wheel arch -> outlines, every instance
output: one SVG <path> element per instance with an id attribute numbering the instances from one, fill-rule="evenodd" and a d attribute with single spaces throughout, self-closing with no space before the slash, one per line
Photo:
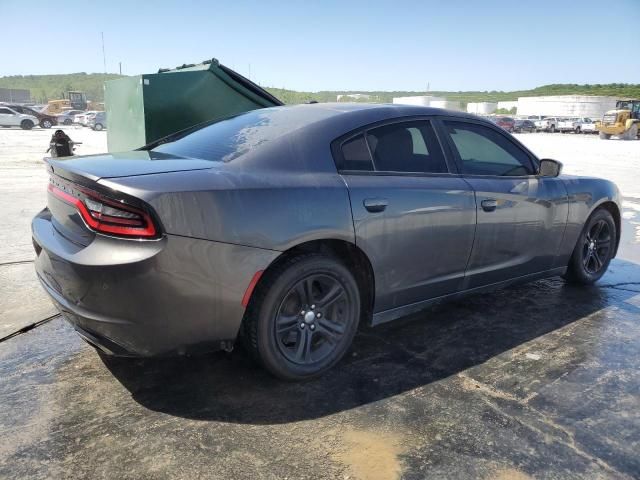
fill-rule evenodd
<path id="1" fill-rule="evenodd" d="M 345 240 L 332 238 L 325 238 L 302 242 L 291 247 L 284 251 L 270 263 L 261 276 L 255 287 L 256 290 L 264 287 L 269 272 L 293 256 L 308 253 L 323 253 L 337 258 L 348 267 L 353 274 L 360 290 L 361 298 L 361 320 L 371 321 L 375 297 L 375 280 L 373 268 L 369 259 L 362 249 L 354 244 Z M 256 297 L 252 293 L 250 303 Z"/>
<path id="2" fill-rule="evenodd" d="M 589 217 L 596 211 L 601 208 L 607 210 L 613 217 L 616 229 L 616 241 L 615 245 L 614 258 L 617 253 L 621 237 L 621 214 L 620 210 L 618 206 L 615 202 L 609 200 L 605 200 L 595 206 L 590 213 Z"/>

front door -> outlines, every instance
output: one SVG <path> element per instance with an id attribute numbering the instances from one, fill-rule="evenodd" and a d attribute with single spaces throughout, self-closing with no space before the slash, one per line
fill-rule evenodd
<path id="1" fill-rule="evenodd" d="M 428 119 L 387 124 L 360 133 L 341 143 L 342 164 L 340 170 L 348 187 L 351 201 L 357 245 L 366 253 L 372 264 L 376 280 L 374 313 L 383 312 L 457 291 L 461 287 L 473 242 L 476 216 L 473 190 L 465 181 L 451 174 L 432 124 Z"/>
<path id="2" fill-rule="evenodd" d="M 0 125 L 5 126 L 13 126 L 18 125 L 17 121 L 18 117 L 13 111 L 7 108 L 0 108 Z"/>
<path id="3" fill-rule="evenodd" d="M 551 269 L 564 233 L 568 214 L 567 191 L 561 179 L 537 176 L 537 161 L 510 137 L 498 129 L 470 121 L 444 121 L 443 123 L 446 136 L 449 140 L 462 177 L 475 191 L 477 214 L 477 226 L 473 250 L 469 260 L 464 287 L 473 288 Z"/>

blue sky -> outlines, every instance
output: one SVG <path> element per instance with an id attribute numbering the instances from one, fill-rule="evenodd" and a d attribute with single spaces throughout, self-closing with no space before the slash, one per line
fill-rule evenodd
<path id="1" fill-rule="evenodd" d="M 432 90 L 518 90 L 551 83 L 640 83 L 638 40 L 640 36 L 640 0 L 518 1 L 469 0 L 417 1 L 225 1 L 126 1 L 116 0 L 80 1 L 0 0 L 3 38 L 17 40 L 0 44 L 0 75 L 87 72 L 103 72 L 100 32 L 104 32 L 108 72 L 116 72 L 121 61 L 124 74 L 151 73 L 160 68 L 198 62 L 213 57 L 263 85 L 309 91 L 346 89 L 379 90 L 425 90 L 428 82 Z"/>

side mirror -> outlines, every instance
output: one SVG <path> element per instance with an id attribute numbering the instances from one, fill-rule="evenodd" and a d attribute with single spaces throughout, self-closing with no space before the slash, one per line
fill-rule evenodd
<path id="1" fill-rule="evenodd" d="M 541 159 L 540 164 L 539 175 L 543 177 L 556 177 L 560 175 L 562 168 L 562 163 L 552 159 Z"/>

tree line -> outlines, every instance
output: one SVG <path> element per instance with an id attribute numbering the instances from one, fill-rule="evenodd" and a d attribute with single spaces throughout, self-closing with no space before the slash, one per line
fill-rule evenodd
<path id="1" fill-rule="evenodd" d="M 265 89 L 287 104 L 305 103 L 310 101 L 327 102 L 334 102 L 339 94 L 360 93 L 370 97 L 361 99 L 342 98 L 341 101 L 391 103 L 394 97 L 428 95 L 443 97 L 453 101 L 459 101 L 464 106 L 470 102 L 493 102 L 515 100 L 519 97 L 528 96 L 561 95 L 599 95 L 634 98 L 640 98 L 640 84 L 613 83 L 609 84 L 550 84 L 527 90 L 511 91 L 432 91 L 428 92 L 420 91 L 329 91 L 307 92 L 268 87 Z M 89 100 L 100 102 L 104 100 L 104 82 L 121 77 L 116 74 L 86 73 L 85 72 L 60 75 L 32 75 L 0 77 L 0 88 L 30 89 L 32 101 L 45 104 L 48 100 L 60 99 L 66 92 L 76 90 L 85 92 Z"/>

